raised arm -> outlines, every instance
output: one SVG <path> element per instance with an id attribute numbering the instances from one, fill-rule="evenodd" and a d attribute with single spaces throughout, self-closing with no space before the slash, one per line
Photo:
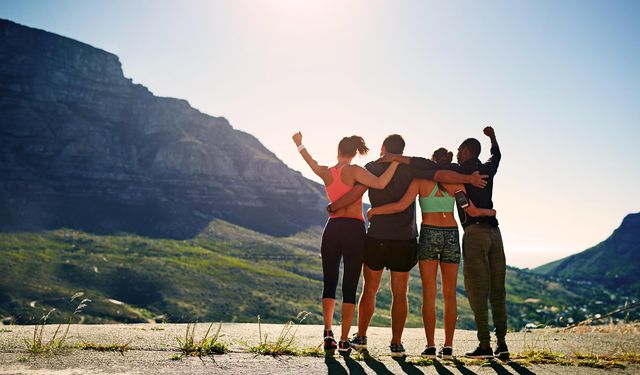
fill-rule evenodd
<path id="1" fill-rule="evenodd" d="M 390 181 L 396 171 L 399 164 L 398 162 L 392 162 L 390 165 L 380 177 L 376 176 L 364 168 L 356 165 L 351 166 L 353 173 L 354 179 L 359 183 L 368 187 L 376 189 L 384 189 Z"/>
<path id="2" fill-rule="evenodd" d="M 305 160 L 315 174 L 321 178 L 325 182 L 325 186 L 328 182 L 330 174 L 328 167 L 321 165 L 315 160 L 313 158 L 308 151 L 305 146 L 302 145 L 302 136 L 301 132 L 296 132 L 292 137 L 292 138 L 304 160 Z"/>
<path id="3" fill-rule="evenodd" d="M 491 144 L 491 156 L 489 160 L 485 164 L 485 166 L 489 167 L 489 172 L 492 176 L 496 174 L 501 158 L 501 153 L 496 137 L 494 129 L 490 126 L 488 126 L 483 129 L 484 134 L 490 138 Z"/>
<path id="4" fill-rule="evenodd" d="M 416 197 L 419 193 L 419 179 L 413 179 L 410 185 L 404 195 L 399 201 L 370 209 L 366 212 L 369 219 L 376 215 L 392 214 L 404 211 L 408 207 L 414 202 Z"/>

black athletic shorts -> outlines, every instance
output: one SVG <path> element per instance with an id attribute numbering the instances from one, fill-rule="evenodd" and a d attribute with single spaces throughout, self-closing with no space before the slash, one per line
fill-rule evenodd
<path id="1" fill-rule="evenodd" d="M 366 238 L 366 246 L 364 256 L 364 262 L 371 270 L 380 270 L 386 267 L 388 269 L 395 272 L 409 272 L 417 263 L 417 239 L 403 240 L 382 240 L 373 238 L 367 235 Z"/>

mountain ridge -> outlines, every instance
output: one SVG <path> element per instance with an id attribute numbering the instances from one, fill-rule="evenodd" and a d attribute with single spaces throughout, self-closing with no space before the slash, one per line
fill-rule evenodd
<path id="1" fill-rule="evenodd" d="M 550 276 L 589 281 L 602 284 L 610 288 L 616 289 L 636 296 L 640 291 L 640 282 L 636 276 L 640 268 L 640 213 L 633 213 L 625 216 L 621 224 L 608 238 L 594 246 L 576 254 L 533 268 L 533 272 Z"/>
<path id="2" fill-rule="evenodd" d="M 7 214 L 0 217 L 0 231 L 35 230 L 69 227 L 103 234 L 123 231 L 157 237 L 190 238 L 196 235 L 214 219 L 221 219 L 268 234 L 286 236 L 321 224 L 326 220 L 324 191 L 321 186 L 289 168 L 251 134 L 234 129 L 224 117 L 211 116 L 191 107 L 186 100 L 154 96 L 148 88 L 125 77 L 117 55 L 72 39 L 0 19 L 0 120 L 0 141 L 4 146 L 0 153 L 0 208 Z"/>

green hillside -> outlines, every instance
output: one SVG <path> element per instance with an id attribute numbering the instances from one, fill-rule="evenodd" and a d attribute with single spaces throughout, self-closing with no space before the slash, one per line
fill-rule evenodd
<path id="1" fill-rule="evenodd" d="M 563 279 L 581 280 L 604 286 L 619 293 L 629 295 L 640 296 L 640 280 L 637 275 L 640 270 L 640 213 L 627 215 L 621 225 L 609 238 L 595 246 L 582 252 L 539 267 L 533 270 L 534 272 Z"/>
<path id="2" fill-rule="evenodd" d="M 283 322 L 304 310 L 312 313 L 307 322 L 321 323 L 320 297 L 322 289 L 322 274 L 318 248 L 320 227 L 286 238 L 276 238 L 220 221 L 213 221 L 206 230 L 192 240 L 153 239 L 125 234 L 102 236 L 71 230 L 61 230 L 33 233 L 0 233 L 0 314 L 5 320 L 23 324 L 32 323 L 52 307 L 65 310 L 66 299 L 77 291 L 83 291 L 92 301 L 82 314 L 85 323 L 163 321 L 177 322 L 202 321 L 255 322 L 257 314 L 266 322 Z M 591 312 L 571 310 L 576 306 L 582 306 L 585 300 L 608 300 L 608 295 L 600 288 L 557 283 L 544 276 L 509 268 L 507 289 L 510 327 L 517 330 L 529 322 L 563 324 L 562 316 L 576 315 L 574 319 L 580 319 Z M 410 284 L 410 312 L 408 327 L 421 327 L 421 286 L 417 266 Z M 384 276 L 377 302 L 378 308 L 373 324 L 390 325 L 389 308 L 391 301 L 388 274 Z M 473 318 L 460 278 L 458 289 L 459 328 L 474 328 Z M 606 304 L 595 306 L 603 312 L 611 306 Z M 62 314 L 55 313 L 51 319 L 63 319 Z M 442 304 L 439 300 L 438 313 L 441 318 Z"/>

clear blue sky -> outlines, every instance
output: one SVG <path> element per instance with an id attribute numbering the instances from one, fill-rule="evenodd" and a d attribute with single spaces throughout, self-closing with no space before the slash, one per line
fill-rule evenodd
<path id="1" fill-rule="evenodd" d="M 234 127 L 252 133 L 288 165 L 315 179 L 297 154 L 289 135 L 300 129 L 313 156 L 327 164 L 334 163 L 336 142 L 344 135 L 360 134 L 376 152 L 386 134 L 401 133 L 407 140 L 407 154 L 426 156 L 441 145 L 454 150 L 466 136 L 483 137 L 481 128 L 492 123 L 504 153 L 494 195 L 507 252 L 508 264 L 525 267 L 538 265 L 584 249 L 606 238 L 627 213 L 640 211 L 640 167 L 640 1 L 454 1 L 307 1 L 297 0 L 243 1 L 0 1 L 0 17 L 74 38 L 119 55 L 126 75 L 158 95 L 183 98 L 205 113 L 228 118 Z M 356 162 L 363 164 L 376 156 L 377 152 Z"/>

